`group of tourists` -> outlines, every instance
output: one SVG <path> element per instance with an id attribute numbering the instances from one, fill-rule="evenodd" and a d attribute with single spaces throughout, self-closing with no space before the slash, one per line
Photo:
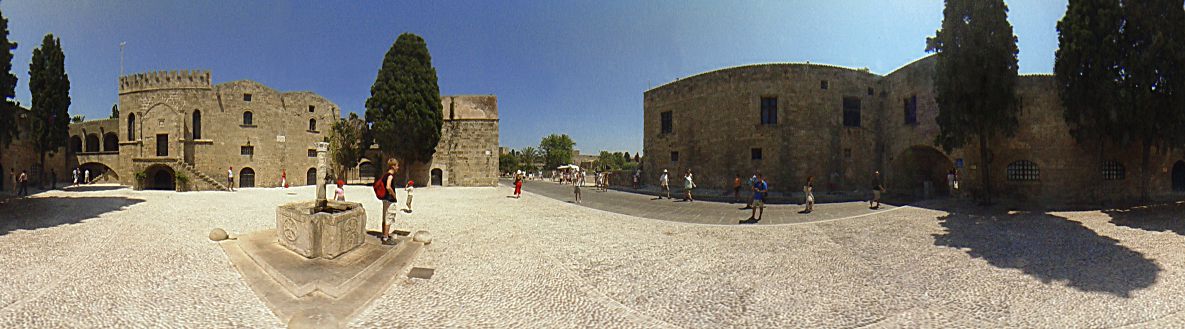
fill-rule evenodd
<path id="1" fill-rule="evenodd" d="M 90 170 L 75 167 L 72 171 L 72 186 L 77 186 L 81 184 L 91 184 Z"/>

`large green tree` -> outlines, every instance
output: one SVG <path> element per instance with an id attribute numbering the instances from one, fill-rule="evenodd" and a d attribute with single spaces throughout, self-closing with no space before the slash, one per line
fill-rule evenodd
<path id="1" fill-rule="evenodd" d="M 1160 150 L 1181 145 L 1185 136 L 1180 132 L 1185 126 L 1185 42 L 1185 9 L 1180 1 L 1165 1 L 1074 0 L 1069 2 L 1066 14 L 1058 24 L 1059 48 L 1056 53 L 1054 70 L 1067 124 L 1079 143 L 1094 143 L 1098 145 L 1100 164 L 1103 160 L 1107 144 L 1125 148 L 1139 147 L 1142 151 L 1141 178 L 1142 197 L 1149 197 L 1148 181 L 1154 173 L 1148 166 L 1152 147 Z"/>
<path id="2" fill-rule="evenodd" d="M 69 78 L 65 71 L 64 64 L 64 54 L 61 47 L 60 40 L 48 33 L 43 39 L 41 47 L 34 49 L 29 67 L 31 102 L 32 125 L 36 148 L 40 157 L 40 168 L 45 168 L 46 153 L 64 146 L 68 138 L 68 127 L 70 120 L 68 110 L 71 103 Z M 40 170 L 40 180 L 43 184 L 46 174 L 45 170 Z"/>
<path id="3" fill-rule="evenodd" d="M 401 160 L 405 168 L 416 162 L 425 162 L 431 159 L 441 138 L 441 130 L 443 123 L 441 103 L 436 71 L 431 62 L 431 58 L 424 39 L 415 34 L 405 33 L 399 36 L 386 54 L 371 90 L 371 95 L 366 102 L 366 122 L 370 124 L 374 140 L 385 154 Z"/>
<path id="4" fill-rule="evenodd" d="M 1002 0 L 947 0 L 942 25 L 934 37 L 927 39 L 927 51 L 937 52 L 934 85 L 939 112 L 936 119 L 940 130 L 935 142 L 946 150 L 962 147 L 975 139 L 979 143 L 983 203 L 991 203 L 991 153 L 989 143 L 994 137 L 1009 137 L 1014 135 L 1018 125 L 1019 104 L 1015 91 L 1018 66 L 1016 38 L 1007 17 L 1007 7 Z"/>
<path id="5" fill-rule="evenodd" d="M 1128 109 L 1123 132 L 1132 136 L 1142 149 L 1142 195 L 1145 200 L 1149 197 L 1149 181 L 1153 173 L 1150 163 L 1150 154 L 1153 146 L 1160 150 L 1181 145 L 1185 136 L 1182 132 L 1185 126 L 1185 48 L 1185 11 L 1180 0 L 1143 0 L 1122 2 L 1125 19 L 1120 40 L 1124 60 L 1121 64 L 1120 93 L 1126 96 L 1123 100 Z"/>
<path id="6" fill-rule="evenodd" d="M 355 113 L 350 113 L 347 118 L 343 118 L 334 123 L 331 130 L 330 143 L 331 157 L 336 165 L 335 170 L 339 179 L 348 179 L 347 174 L 349 168 L 354 168 L 362 158 L 366 149 L 371 144 L 366 140 L 369 135 L 365 132 L 368 128 L 366 122 Z"/>
<path id="7" fill-rule="evenodd" d="M 571 163 L 575 144 L 573 140 L 566 134 L 559 135 L 552 134 L 543 138 L 540 143 L 540 151 L 543 156 L 544 167 L 547 169 L 554 169 L 559 166 Z"/>
<path id="8" fill-rule="evenodd" d="M 9 40 L 8 21 L 0 12 L 0 149 L 6 148 L 18 134 L 18 126 L 16 122 L 18 106 L 16 105 L 14 100 L 17 81 L 17 77 L 11 72 L 13 55 L 12 51 L 17 48 L 17 43 Z M 0 160 L 2 160 L 2 154 L 6 152 L 0 152 Z"/>

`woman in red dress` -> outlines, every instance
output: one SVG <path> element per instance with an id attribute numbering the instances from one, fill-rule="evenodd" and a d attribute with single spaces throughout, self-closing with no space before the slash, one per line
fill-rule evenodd
<path id="1" fill-rule="evenodd" d="M 515 180 L 515 190 L 514 194 L 516 198 L 520 198 L 521 196 L 521 190 L 523 183 L 523 175 L 520 173 L 516 173 Z"/>

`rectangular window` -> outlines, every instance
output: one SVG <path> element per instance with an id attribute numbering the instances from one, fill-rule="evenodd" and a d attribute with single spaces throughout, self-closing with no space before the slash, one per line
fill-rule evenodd
<path id="1" fill-rule="evenodd" d="M 827 80 L 821 80 L 820 83 L 820 88 L 823 90 L 827 90 L 829 86 L 829 84 Z"/>
<path id="2" fill-rule="evenodd" d="M 670 154 L 671 162 L 675 162 L 679 161 L 679 152 L 675 151 L 672 151 Z"/>
<path id="3" fill-rule="evenodd" d="M 867 90 L 867 95 L 872 96 L 874 95 L 874 89 L 872 87 L 868 87 Z"/>
<path id="4" fill-rule="evenodd" d="M 766 125 L 773 125 L 777 124 L 777 111 L 778 99 L 775 97 L 762 97 L 760 106 L 761 124 Z"/>
<path id="5" fill-rule="evenodd" d="M 860 127 L 861 122 L 860 111 L 860 99 L 857 97 L 844 97 L 842 102 L 843 108 L 843 125 L 846 127 Z"/>
<path id="6" fill-rule="evenodd" d="M 313 105 L 309 105 L 308 107 L 308 111 L 309 113 L 313 113 L 315 109 L 315 106 Z"/>
<path id="7" fill-rule="evenodd" d="M 851 149 L 850 148 L 847 148 L 843 149 L 843 152 L 845 159 L 850 159 L 852 155 Z"/>
<path id="8" fill-rule="evenodd" d="M 243 101 L 248 102 L 252 101 L 252 94 L 246 93 L 244 93 L 243 96 Z"/>
<path id="9" fill-rule="evenodd" d="M 762 160 L 763 158 L 762 149 L 760 148 L 752 148 L 751 151 L 751 160 Z"/>
<path id="10" fill-rule="evenodd" d="M 904 123 L 908 125 L 917 125 L 917 100 L 916 95 L 912 95 L 911 97 L 904 100 Z"/>
<path id="11" fill-rule="evenodd" d="M 660 113 L 661 119 L 661 133 L 665 134 L 673 132 L 673 120 L 671 111 L 666 111 Z"/>
<path id="12" fill-rule="evenodd" d="M 254 152 L 253 153 L 254 147 L 250 145 L 245 145 L 247 146 L 241 146 L 241 155 L 248 156 L 253 156 Z"/>
<path id="13" fill-rule="evenodd" d="M 168 134 L 159 134 L 155 137 L 157 137 L 157 144 L 156 155 L 161 157 L 168 156 L 169 152 L 168 151 L 169 142 L 168 144 Z"/>
<path id="14" fill-rule="evenodd" d="M 307 152 L 308 157 L 312 158 L 316 158 L 317 156 L 316 150 L 314 149 L 308 149 Z"/>

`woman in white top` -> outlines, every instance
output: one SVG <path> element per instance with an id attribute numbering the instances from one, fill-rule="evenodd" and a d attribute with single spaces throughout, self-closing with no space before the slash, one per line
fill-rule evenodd
<path id="1" fill-rule="evenodd" d="M 689 202 L 694 202 L 692 195 L 692 190 L 695 186 L 692 176 L 694 176 L 689 168 L 685 177 L 685 200 Z"/>

